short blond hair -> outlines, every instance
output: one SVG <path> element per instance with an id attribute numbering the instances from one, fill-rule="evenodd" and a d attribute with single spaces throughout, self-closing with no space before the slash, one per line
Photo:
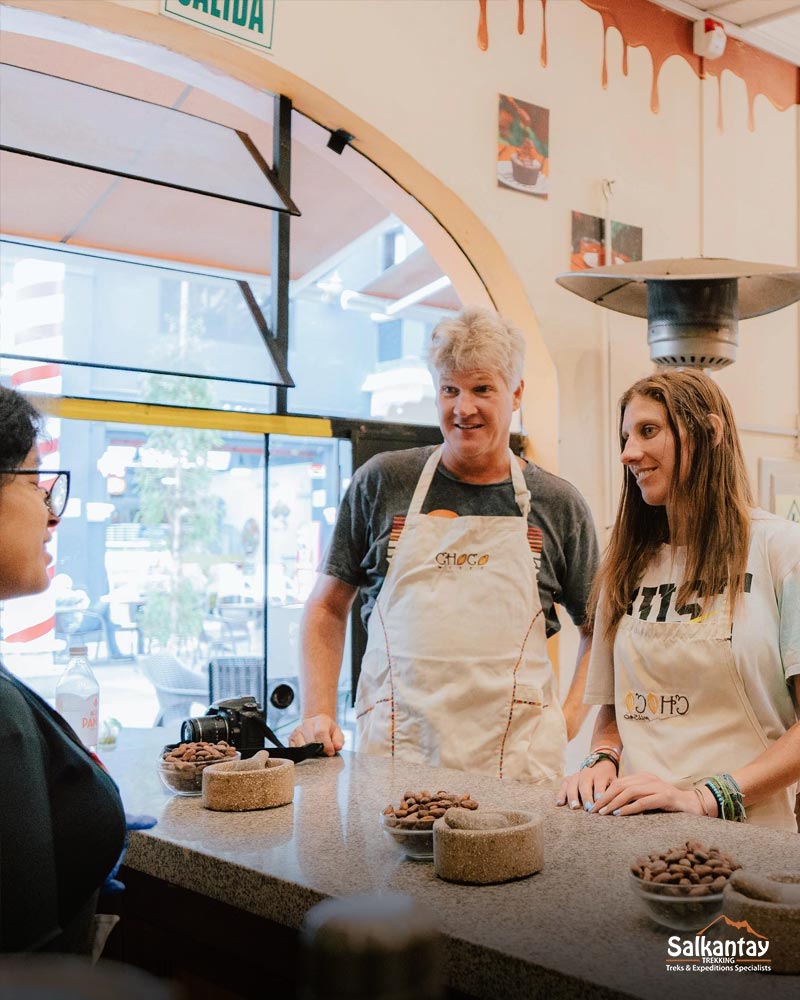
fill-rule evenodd
<path id="1" fill-rule="evenodd" d="M 455 317 L 440 321 L 432 331 L 426 355 L 428 365 L 435 378 L 442 374 L 480 369 L 500 373 L 510 389 L 515 390 L 522 379 L 526 346 L 524 333 L 494 310 L 483 307 L 471 306 L 464 309 Z"/>

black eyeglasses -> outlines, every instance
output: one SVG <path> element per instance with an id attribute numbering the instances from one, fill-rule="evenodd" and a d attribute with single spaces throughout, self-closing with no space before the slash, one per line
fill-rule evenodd
<path id="1" fill-rule="evenodd" d="M 0 469 L 0 475 L 32 475 L 38 477 L 38 487 L 43 491 L 45 504 L 50 512 L 54 517 L 60 518 L 64 512 L 69 497 L 70 485 L 70 472 L 66 470 L 7 469 Z"/>

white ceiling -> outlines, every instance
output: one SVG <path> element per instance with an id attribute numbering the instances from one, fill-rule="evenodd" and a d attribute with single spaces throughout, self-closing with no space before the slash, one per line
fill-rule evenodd
<path id="1" fill-rule="evenodd" d="M 694 20 L 698 20 L 708 16 L 721 22 L 730 36 L 738 38 L 755 47 L 769 52 L 800 67 L 800 0 L 690 0 L 651 0 L 656 4 Z"/>

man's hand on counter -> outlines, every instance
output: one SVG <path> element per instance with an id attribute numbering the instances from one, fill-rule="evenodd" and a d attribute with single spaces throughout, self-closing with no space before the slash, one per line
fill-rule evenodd
<path id="1" fill-rule="evenodd" d="M 341 730 L 333 718 L 325 714 L 321 714 L 304 719 L 299 726 L 294 729 L 289 738 L 289 746 L 302 746 L 308 743 L 315 742 L 322 743 L 325 755 L 332 756 L 344 746 L 344 738 Z"/>

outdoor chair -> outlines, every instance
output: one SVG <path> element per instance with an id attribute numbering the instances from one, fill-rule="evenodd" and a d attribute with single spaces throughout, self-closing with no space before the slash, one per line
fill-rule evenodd
<path id="1" fill-rule="evenodd" d="M 263 608 L 251 596 L 226 595 L 218 598 L 213 614 L 225 622 L 230 631 L 230 635 L 234 643 L 241 641 L 245 642 L 245 647 L 249 650 L 254 631 L 263 626 Z"/>
<path id="2" fill-rule="evenodd" d="M 262 708 L 264 707 L 264 660 L 262 656 L 224 656 L 212 658 L 209 663 L 209 680 L 208 697 L 210 702 L 250 695 L 254 696 Z"/>
<path id="3" fill-rule="evenodd" d="M 297 697 L 298 681 L 296 677 L 270 678 L 265 702 L 264 695 L 264 659 L 260 656 L 248 656 L 244 657 L 222 656 L 211 659 L 209 666 L 209 703 L 250 695 L 254 696 L 261 708 L 267 710 L 269 723 L 276 731 L 283 730 L 299 721 L 299 701 Z"/>
<path id="4" fill-rule="evenodd" d="M 125 628 L 111 621 L 108 604 L 101 602 L 95 602 L 90 609 L 70 608 L 57 609 L 55 613 L 55 638 L 64 640 L 67 646 L 81 644 L 95 643 L 95 660 L 100 656 L 100 642 L 105 640 L 108 657 L 112 659 L 134 659 L 133 655 L 123 653 L 117 642 L 117 633 Z"/>
<path id="5" fill-rule="evenodd" d="M 181 721 L 191 715 L 193 704 L 199 703 L 206 706 L 208 696 L 208 686 L 204 676 L 185 667 L 174 655 L 164 653 L 141 657 L 138 661 L 144 675 L 154 686 L 158 700 L 159 709 L 153 726 L 160 726 L 177 721 Z"/>
<path id="6" fill-rule="evenodd" d="M 74 609 L 55 611 L 55 625 L 54 630 L 56 639 L 64 639 L 67 649 L 72 646 L 86 645 L 90 642 L 95 643 L 94 658 L 98 658 L 100 643 L 105 640 L 108 646 L 108 635 L 105 621 L 102 616 L 90 610 Z"/>
<path id="7" fill-rule="evenodd" d="M 218 656 L 235 655 L 238 651 L 236 643 L 236 637 L 230 624 L 219 615 L 209 614 L 204 616 L 201 628 L 201 642 L 206 645 L 207 659 L 212 659 Z"/>

